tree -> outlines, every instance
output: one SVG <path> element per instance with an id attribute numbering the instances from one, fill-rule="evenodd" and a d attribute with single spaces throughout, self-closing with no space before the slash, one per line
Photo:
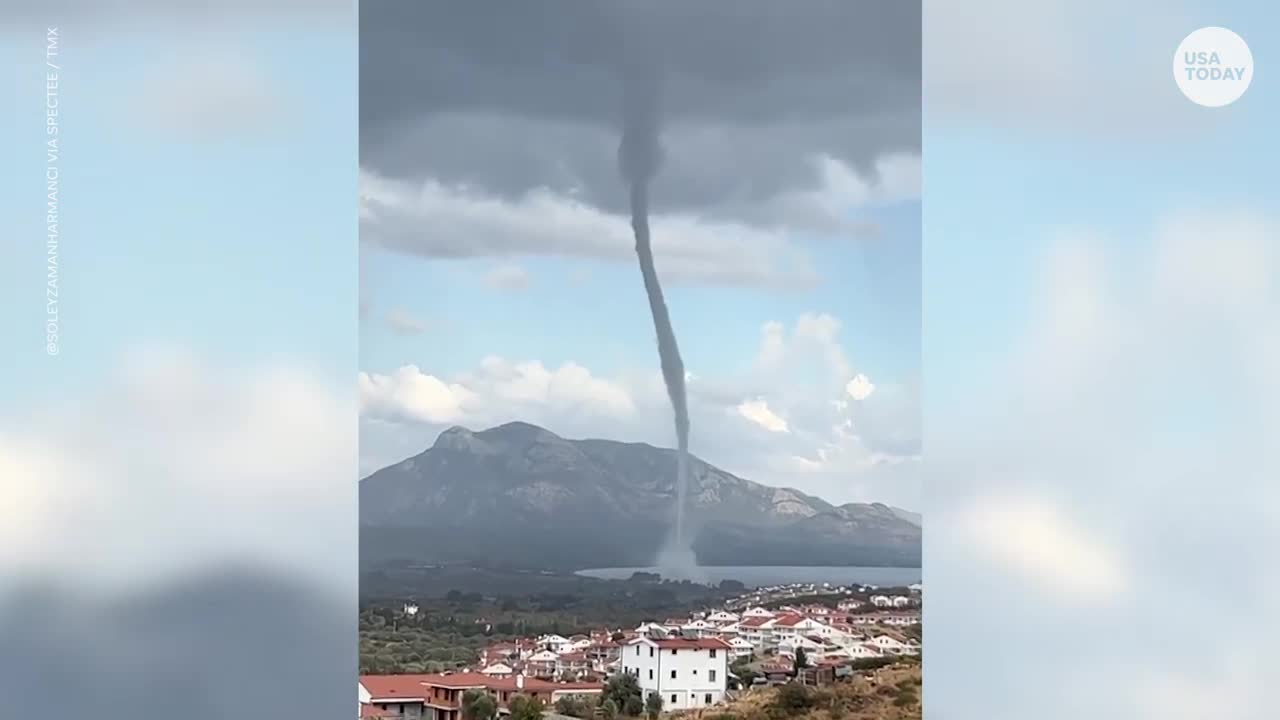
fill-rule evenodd
<path id="1" fill-rule="evenodd" d="M 618 714 L 618 707 L 612 698 L 606 698 L 601 704 L 601 712 L 605 720 L 614 720 Z"/>
<path id="2" fill-rule="evenodd" d="M 647 697 L 645 703 L 645 710 L 650 720 L 656 720 L 662 710 L 663 704 L 662 698 L 660 694 L 656 692 L 652 692 Z"/>
<path id="3" fill-rule="evenodd" d="M 803 669 L 809 667 L 809 663 L 807 654 L 803 647 L 797 647 L 795 651 L 794 666 L 795 670 L 798 672 Z"/>
<path id="4" fill-rule="evenodd" d="M 496 703 L 488 693 L 478 690 L 469 690 L 463 695 L 462 704 L 462 716 L 467 720 L 492 720 L 496 717 L 497 711 Z"/>
<path id="5" fill-rule="evenodd" d="M 556 711 L 561 714 L 578 718 L 587 719 L 591 717 L 594 707 L 590 702 L 581 697 L 567 696 L 556 701 L 555 706 Z"/>
<path id="6" fill-rule="evenodd" d="M 541 700 L 522 695 L 517 695 L 510 700 L 509 705 L 510 712 L 509 716 L 509 720 L 542 720 L 542 714 L 544 710 L 544 706 Z"/>
<path id="7" fill-rule="evenodd" d="M 615 709 L 629 715 L 640 715 L 643 711 L 644 706 L 641 691 L 636 676 L 628 674 L 615 675 L 609 680 L 604 689 L 602 697 L 613 702 Z"/>

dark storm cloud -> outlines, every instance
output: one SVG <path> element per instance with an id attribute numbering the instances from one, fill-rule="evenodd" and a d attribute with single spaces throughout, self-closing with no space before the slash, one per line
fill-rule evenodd
<path id="1" fill-rule="evenodd" d="M 830 1 L 650 2 L 449 3 L 398 0 L 361 5 L 361 164 L 369 171 L 399 179 L 437 178 L 512 197 L 541 186 L 563 191 L 576 190 L 583 201 L 624 212 L 628 201 L 616 164 L 622 102 L 619 79 L 623 49 L 641 35 L 660 62 L 663 160 L 652 192 L 657 210 L 692 207 L 739 216 L 762 199 L 817 183 L 812 161 L 816 154 L 829 154 L 866 173 L 876 158 L 890 152 L 919 152 L 920 14 L 919 3 Z"/>

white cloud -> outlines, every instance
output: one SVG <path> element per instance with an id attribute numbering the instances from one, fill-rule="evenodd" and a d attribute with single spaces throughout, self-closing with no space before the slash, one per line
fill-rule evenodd
<path id="1" fill-rule="evenodd" d="M 875 385 L 869 380 L 865 374 L 858 374 L 848 382 L 845 386 L 846 393 L 855 400 L 862 401 L 870 397 L 875 390 Z"/>
<path id="2" fill-rule="evenodd" d="M 761 329 L 761 344 L 756 357 L 757 366 L 764 370 L 795 370 L 797 365 L 815 359 L 823 360 L 827 371 L 842 386 L 851 376 L 850 363 L 839 340 L 842 324 L 836 317 L 825 313 L 803 313 L 797 319 L 791 333 L 787 334 L 785 326 L 775 321 L 766 322 Z"/>
<path id="3" fill-rule="evenodd" d="M 361 372 L 358 377 L 359 402 L 362 415 L 398 420 L 438 423 L 453 423 L 465 417 L 463 406 L 475 400 L 475 395 L 463 385 L 446 383 L 431 375 L 422 373 L 417 366 L 406 365 L 387 375 Z"/>
<path id="4" fill-rule="evenodd" d="M 485 284 L 492 289 L 511 292 L 522 291 L 528 289 L 531 283 L 528 271 L 521 266 L 512 264 L 505 264 L 492 269 L 484 277 Z"/>
<path id="5" fill-rule="evenodd" d="M 595 377 L 586 369 L 570 362 L 551 370 L 537 361 L 513 362 L 493 355 L 484 359 L 477 369 L 447 382 L 410 364 L 387 374 L 360 372 L 359 379 L 361 416 L 392 422 L 412 422 L 442 425 L 461 424 L 480 426 L 497 423 L 507 419 L 527 419 L 512 414 L 524 411 L 543 416 L 558 412 L 579 415 L 614 417 L 627 416 L 635 409 L 629 390 L 617 383 Z"/>
<path id="6" fill-rule="evenodd" d="M 171 571 L 243 557 L 286 566 L 344 587 L 351 581 L 345 560 L 354 563 L 354 535 L 343 534 L 354 498 L 356 439 L 351 420 L 356 409 L 348 388 L 338 389 L 299 366 L 283 363 L 235 371 L 223 370 L 180 348 L 155 345 L 136 348 L 87 396 L 70 405 L 49 405 L 0 421 L 0 498 L 20 515 L 0 532 L 0 539 L 27 539 L 20 554 L 0 553 L 0 561 L 31 570 L 74 573 L 83 583 L 145 581 Z"/>
<path id="7" fill-rule="evenodd" d="M 737 414 L 770 432 L 779 433 L 789 433 L 788 425 L 785 419 L 779 416 L 770 409 L 767 402 L 763 398 L 744 402 L 735 407 Z"/>
<path id="8" fill-rule="evenodd" d="M 969 544 L 978 554 L 1021 580 L 1048 591 L 1055 597 L 1067 597 L 1087 602 L 1111 603 L 1127 588 L 1126 573 L 1116 548 L 1098 538 L 1095 533 L 1073 521 L 1053 502 L 1032 496 L 995 495 L 977 498 L 943 524 L 955 534 L 947 533 L 948 542 L 960 541 Z"/>

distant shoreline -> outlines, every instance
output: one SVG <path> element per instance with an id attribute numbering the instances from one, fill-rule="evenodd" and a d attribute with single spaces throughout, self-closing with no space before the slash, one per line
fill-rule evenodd
<path id="1" fill-rule="evenodd" d="M 801 583 L 844 585 L 857 584 L 861 585 L 900 586 L 920 583 L 922 579 L 922 567 L 822 566 L 700 566 L 682 569 L 652 567 L 637 567 L 592 568 L 574 571 L 574 575 L 605 580 L 626 580 L 636 573 L 656 574 L 664 580 L 697 582 L 703 584 L 715 584 L 727 580 L 742 582 L 747 587 Z"/>

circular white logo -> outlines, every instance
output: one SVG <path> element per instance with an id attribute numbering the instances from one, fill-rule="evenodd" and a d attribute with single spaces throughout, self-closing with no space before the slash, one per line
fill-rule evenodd
<path id="1" fill-rule="evenodd" d="M 1241 37 L 1232 31 L 1221 27 L 1205 27 L 1191 33 L 1180 44 L 1174 57 L 1173 70 L 1176 83 L 1183 94 L 1193 102 L 1206 107 L 1222 107 L 1230 104 L 1242 96 L 1252 82 L 1253 60 L 1249 47 Z"/>

